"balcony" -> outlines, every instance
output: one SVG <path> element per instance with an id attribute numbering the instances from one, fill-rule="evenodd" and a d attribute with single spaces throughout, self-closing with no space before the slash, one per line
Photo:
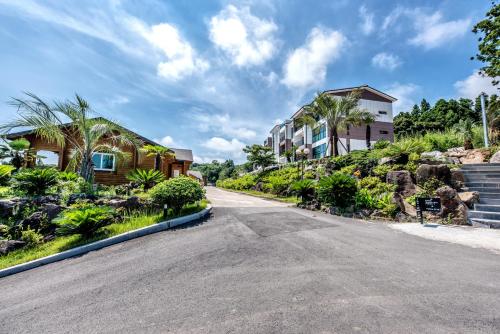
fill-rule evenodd
<path id="1" fill-rule="evenodd" d="M 294 140 L 293 144 L 298 147 L 303 146 L 304 144 L 304 137 L 300 137 L 298 138 L 294 138 Z"/>

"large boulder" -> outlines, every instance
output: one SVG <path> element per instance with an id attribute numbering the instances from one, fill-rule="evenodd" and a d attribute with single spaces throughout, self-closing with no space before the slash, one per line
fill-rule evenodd
<path id="1" fill-rule="evenodd" d="M 448 186 L 444 186 L 436 189 L 436 195 L 440 198 L 441 202 L 441 208 L 440 217 L 449 220 L 452 224 L 461 225 L 467 225 L 467 207 L 460 199 L 456 190 Z"/>
<path id="2" fill-rule="evenodd" d="M 3 255 L 4 255 L 16 249 L 23 247 L 25 244 L 25 242 L 18 240 L 0 240 L 0 254 Z"/>
<path id="3" fill-rule="evenodd" d="M 23 230 L 27 229 L 28 227 L 34 230 L 41 230 L 47 233 L 52 233 L 56 228 L 49 223 L 55 218 L 66 208 L 62 206 L 55 204 L 48 203 L 38 209 L 40 210 L 31 214 L 31 215 L 19 222 L 18 227 Z"/>
<path id="4" fill-rule="evenodd" d="M 80 194 L 71 194 L 68 199 L 67 204 L 67 205 L 71 205 L 76 203 L 78 201 L 88 201 L 93 202 L 97 200 L 99 198 L 95 195 L 91 194 L 78 193 Z"/>
<path id="5" fill-rule="evenodd" d="M 492 163 L 500 163 L 500 151 L 496 152 L 490 159 L 489 162 Z"/>
<path id="6" fill-rule="evenodd" d="M 135 196 L 131 196 L 133 197 L 123 198 L 106 198 L 100 199 L 95 202 L 96 205 L 103 205 L 112 207 L 116 209 L 119 209 L 134 210 L 139 208 L 143 206 L 139 198 Z"/>
<path id="7" fill-rule="evenodd" d="M 33 199 L 33 204 L 35 204 L 37 206 L 41 206 L 47 204 L 56 204 L 60 203 L 60 197 L 57 195 L 47 195 L 43 196 L 39 196 Z"/>
<path id="8" fill-rule="evenodd" d="M 464 173 L 460 170 L 456 169 L 452 169 L 451 172 L 450 184 L 453 188 L 457 190 L 461 190 L 464 187 L 465 183 L 465 177 Z"/>
<path id="9" fill-rule="evenodd" d="M 450 157 L 461 158 L 466 156 L 467 154 L 467 152 L 464 147 L 455 147 L 457 148 L 452 148 L 448 149 L 445 153 L 446 156 Z"/>
<path id="10" fill-rule="evenodd" d="M 463 164 L 470 164 L 481 163 L 485 162 L 487 156 L 488 156 L 489 152 L 485 150 L 479 149 L 474 149 L 466 151 L 466 155 L 460 158 L 460 162 Z"/>
<path id="11" fill-rule="evenodd" d="M 7 218 L 13 215 L 16 209 L 18 203 L 12 200 L 0 200 L 0 218 Z"/>
<path id="12" fill-rule="evenodd" d="M 466 204 L 468 208 L 473 209 L 475 203 L 479 203 L 480 196 L 479 192 L 475 191 L 472 191 L 468 192 L 462 192 L 458 193 L 460 200 Z"/>
<path id="13" fill-rule="evenodd" d="M 416 173 L 416 180 L 418 184 L 424 183 L 432 178 L 438 179 L 446 184 L 451 184 L 451 173 L 450 169 L 447 165 L 443 164 L 437 165 L 422 164 L 417 168 Z"/>
<path id="14" fill-rule="evenodd" d="M 406 197 L 412 196 L 416 192 L 416 188 L 411 176 L 410 172 L 405 170 L 401 171 L 389 171 L 386 177 L 386 182 L 392 184 L 397 185 L 396 192 Z"/>
<path id="15" fill-rule="evenodd" d="M 433 164 L 451 163 L 451 160 L 441 152 L 439 151 L 433 151 L 429 152 L 423 152 L 420 156 L 420 160 L 422 163 L 434 165 Z"/>

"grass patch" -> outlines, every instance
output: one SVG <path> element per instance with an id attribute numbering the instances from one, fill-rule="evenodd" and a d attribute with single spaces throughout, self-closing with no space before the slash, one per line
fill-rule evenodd
<path id="1" fill-rule="evenodd" d="M 295 204 L 299 203 L 301 201 L 296 196 L 292 196 L 284 197 L 278 196 L 274 194 L 261 192 L 253 190 L 235 190 L 223 188 L 220 188 L 227 191 L 229 191 L 239 193 L 241 193 L 249 195 L 266 199 L 270 199 L 275 200 L 282 202 L 288 203 Z"/>
<path id="2" fill-rule="evenodd" d="M 137 214 L 125 218 L 124 222 L 112 224 L 103 228 L 103 232 L 90 239 L 84 239 L 78 235 L 58 237 L 52 241 L 41 244 L 33 248 L 27 249 L 21 249 L 11 252 L 4 256 L 0 256 L 0 269 L 2 269 L 51 255 L 61 252 L 96 241 L 155 224 L 165 220 L 161 213 L 144 215 Z M 201 211 L 207 207 L 208 201 L 203 200 L 198 204 L 194 204 L 188 205 L 183 208 L 180 216 L 186 215 Z M 172 219 L 178 217 L 169 215 L 167 219 Z"/>

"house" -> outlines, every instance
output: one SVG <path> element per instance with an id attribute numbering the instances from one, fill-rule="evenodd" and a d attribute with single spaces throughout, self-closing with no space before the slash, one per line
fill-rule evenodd
<path id="1" fill-rule="evenodd" d="M 344 154 L 353 150 L 367 149 L 366 129 L 368 125 L 370 128 L 370 145 L 382 139 L 394 141 L 393 114 L 392 103 L 398 99 L 367 85 L 355 87 L 329 90 L 322 93 L 329 94 L 337 98 L 344 96 L 356 90 L 360 91 L 361 94 L 358 106 L 370 112 L 376 116 L 376 120 L 373 124 L 356 127 L 352 127 L 344 133 L 339 133 L 339 153 Z M 278 162 L 283 163 L 287 161 L 283 154 L 284 150 L 294 147 L 301 149 L 307 148 L 309 151 L 308 159 L 317 159 L 323 157 L 328 156 L 328 129 L 324 120 L 320 119 L 316 127 L 312 129 L 309 125 L 299 126 L 294 126 L 294 121 L 301 116 L 304 110 L 302 107 L 293 114 L 290 119 L 281 124 L 275 126 L 270 132 L 270 139 L 265 140 L 267 145 L 272 147 Z"/>
<path id="2" fill-rule="evenodd" d="M 110 153 L 100 152 L 94 154 L 93 158 L 95 174 L 95 182 L 99 184 L 110 185 L 116 185 L 128 183 L 130 181 L 125 177 L 131 170 L 138 169 L 152 169 L 161 170 L 164 174 L 166 178 L 176 177 L 182 174 L 186 175 L 189 168 L 193 161 L 193 155 L 191 150 L 187 149 L 177 149 L 171 148 L 174 158 L 162 160 L 159 156 L 148 156 L 143 150 L 130 147 L 121 147 L 123 151 L 129 153 L 130 157 L 119 161 L 115 155 Z M 6 138 L 10 140 L 25 138 L 30 142 L 32 151 L 38 155 L 50 154 L 55 156 L 55 164 L 58 169 L 65 170 L 68 166 L 70 162 L 72 153 L 72 148 L 70 143 L 67 139 L 63 148 L 38 136 L 34 130 L 29 130 L 20 132 L 8 134 Z M 160 146 L 159 144 L 127 129 L 123 129 L 135 136 L 145 144 Z M 69 129 L 72 123 L 68 123 L 60 126 Z"/>
<path id="3" fill-rule="evenodd" d="M 202 174 L 200 171 L 192 170 L 188 170 L 187 173 L 188 176 L 198 181 L 202 185 L 206 185 L 206 179 Z"/>

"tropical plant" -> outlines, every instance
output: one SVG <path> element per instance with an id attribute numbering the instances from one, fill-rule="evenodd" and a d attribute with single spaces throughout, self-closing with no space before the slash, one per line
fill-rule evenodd
<path id="1" fill-rule="evenodd" d="M 359 91 L 354 91 L 345 96 L 338 98 L 326 93 L 319 93 L 311 104 L 304 106 L 304 112 L 296 121 L 298 125 L 306 124 L 314 128 L 320 119 L 324 119 L 328 128 L 329 142 L 328 146 L 330 156 L 339 156 L 338 146 L 339 138 L 339 132 L 346 129 L 350 126 L 359 126 L 363 124 L 365 120 L 369 120 L 371 115 L 368 111 L 358 108 L 358 104 L 360 97 Z"/>
<path id="2" fill-rule="evenodd" d="M 302 179 L 304 180 L 299 180 L 292 183 L 290 190 L 297 196 L 301 198 L 301 202 L 304 203 L 311 199 L 313 197 L 315 188 L 315 181 L 314 181 L 310 179 Z"/>
<path id="3" fill-rule="evenodd" d="M 60 181 L 65 181 L 70 182 L 68 181 L 74 182 L 78 181 L 78 180 L 80 176 L 76 173 L 69 171 L 63 171 L 59 173 L 58 177 Z"/>
<path id="4" fill-rule="evenodd" d="M 108 207 L 87 206 L 85 207 L 64 211 L 54 222 L 57 226 L 56 233 L 60 235 L 69 235 L 78 234 L 85 238 L 89 238 L 93 236 L 102 228 L 117 221 L 117 217 L 113 209 Z"/>
<path id="5" fill-rule="evenodd" d="M 274 194 L 278 195 L 282 195 L 286 192 L 287 192 L 289 185 L 290 187 L 290 182 L 286 179 L 281 176 L 275 175 L 271 175 L 266 178 L 266 182 L 264 185 L 264 189 L 269 191 Z"/>
<path id="6" fill-rule="evenodd" d="M 166 204 L 170 209 L 171 207 L 175 214 L 179 214 L 184 205 L 198 201 L 203 199 L 204 195 L 204 191 L 199 182 L 196 181 L 191 178 L 184 176 L 180 176 L 162 182 L 153 187 L 150 191 L 150 195 L 154 202 L 160 205 Z"/>
<path id="7" fill-rule="evenodd" d="M 16 168 L 10 165 L 0 165 L 0 185 L 4 185 L 8 183 L 6 182 L 10 179 L 12 171 Z"/>
<path id="8" fill-rule="evenodd" d="M 466 150 L 473 149 L 473 125 L 474 125 L 470 119 L 466 119 L 468 120 L 460 120 L 460 122 L 456 125 L 455 130 L 459 133 L 463 135 L 463 145 Z"/>
<path id="9" fill-rule="evenodd" d="M 364 189 L 362 188 L 356 193 L 355 200 L 355 207 L 358 209 L 372 209 L 376 208 L 377 201 L 376 200 L 369 191 L 368 189 Z"/>
<path id="10" fill-rule="evenodd" d="M 58 171 L 52 168 L 31 168 L 27 169 L 22 169 L 13 176 L 14 180 L 13 188 L 18 191 L 26 194 L 31 196 L 34 195 L 44 195 L 50 187 L 52 187 L 56 185 L 58 181 Z"/>
<path id="11" fill-rule="evenodd" d="M 389 192 L 387 192 L 378 196 L 376 200 L 376 207 L 381 210 L 382 214 L 387 217 L 395 217 L 399 210 L 399 206 L 393 202 L 393 193 Z"/>
<path id="12" fill-rule="evenodd" d="M 374 145 L 374 149 L 383 149 L 389 146 L 391 143 L 390 141 L 383 139 L 381 139 L 377 141 L 376 142 Z"/>
<path id="13" fill-rule="evenodd" d="M 294 155 L 294 149 L 292 148 L 293 149 L 286 150 L 282 153 L 282 157 L 283 156 L 285 157 L 287 162 L 290 163 L 292 158 Z"/>
<path id="14" fill-rule="evenodd" d="M 27 229 L 22 231 L 21 233 L 21 237 L 20 239 L 26 243 L 24 247 L 30 248 L 34 247 L 41 243 L 42 243 L 43 239 L 43 235 L 42 235 L 29 227 Z"/>
<path id="15" fill-rule="evenodd" d="M 357 190 L 356 180 L 352 177 L 339 172 L 335 172 L 330 176 L 325 177 L 319 180 L 317 190 L 317 196 L 322 203 L 341 208 L 346 208 L 355 203 L 355 197 Z"/>
<path id="16" fill-rule="evenodd" d="M 72 158 L 70 163 L 87 182 L 92 183 L 94 179 L 94 164 L 92 160 L 94 153 L 101 152 L 114 154 L 118 158 L 128 158 L 130 154 L 123 151 L 122 147 L 132 147 L 137 148 L 142 146 L 142 141 L 133 134 L 114 123 L 102 118 L 91 118 L 91 108 L 87 101 L 78 95 L 74 96 L 76 101 L 56 102 L 51 106 L 33 93 L 26 93 L 26 99 L 14 98 L 11 103 L 18 110 L 19 118 L 0 127 L 0 133 L 9 133 L 12 129 L 28 127 L 33 128 L 37 136 L 57 145 L 63 147 L 68 143 L 72 151 Z M 66 119 L 72 121 L 69 125 L 65 123 Z"/>
<path id="17" fill-rule="evenodd" d="M 17 170 L 22 167 L 27 162 L 33 161 L 35 158 L 33 153 L 30 149 L 30 142 L 24 138 L 20 138 L 0 145 L 0 159 L 10 158 L 10 162 L 15 168 Z"/>
<path id="18" fill-rule="evenodd" d="M 129 172 L 126 177 L 129 180 L 143 186 L 145 192 L 151 188 L 164 180 L 164 176 L 162 172 L 158 170 L 152 170 L 136 169 Z"/>
<path id="19" fill-rule="evenodd" d="M 275 163 L 275 159 L 274 154 L 271 147 L 260 145 L 255 144 L 251 146 L 246 146 L 243 150 L 247 155 L 247 160 L 255 166 L 259 166 L 263 169 Z"/>
<path id="20" fill-rule="evenodd" d="M 155 169 L 157 170 L 161 169 L 157 159 L 159 159 L 162 161 L 166 161 L 170 159 L 174 159 L 175 158 L 175 154 L 173 150 L 167 147 L 162 146 L 158 145 L 153 145 L 147 144 L 142 147 L 141 150 L 145 152 L 147 156 L 154 157 L 155 157 Z"/>

